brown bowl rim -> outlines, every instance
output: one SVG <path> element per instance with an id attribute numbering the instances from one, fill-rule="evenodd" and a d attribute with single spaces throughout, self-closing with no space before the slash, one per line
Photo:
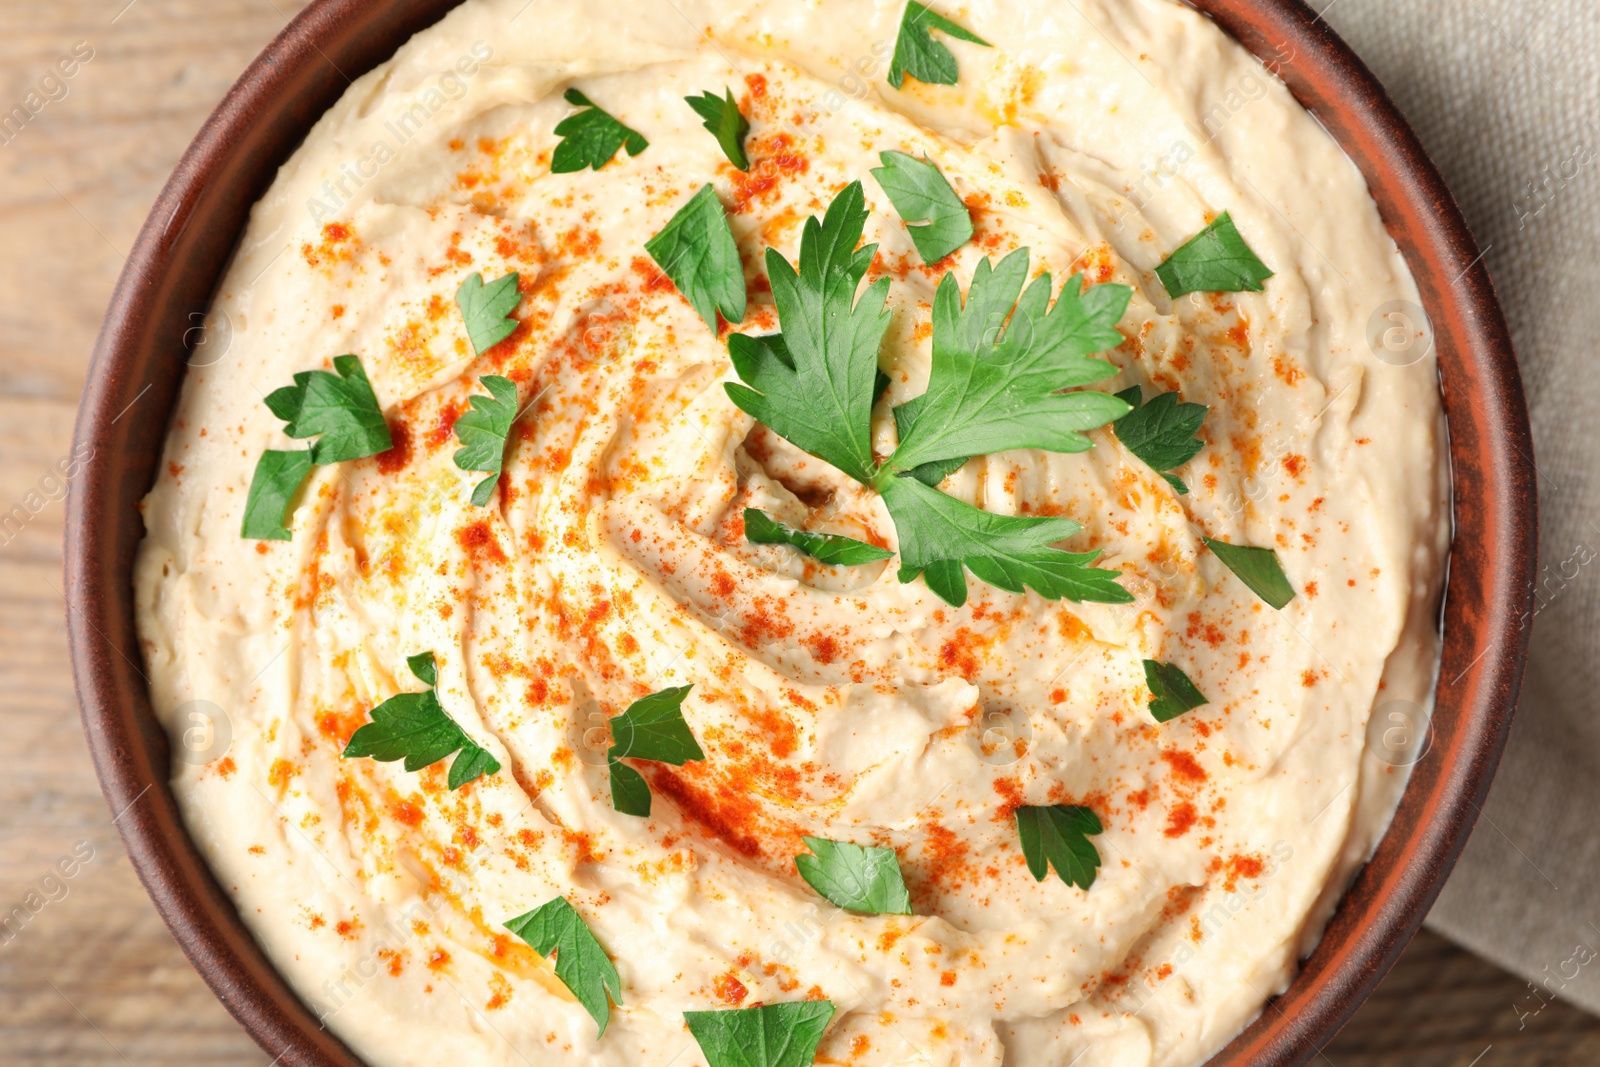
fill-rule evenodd
<path id="1" fill-rule="evenodd" d="M 133 865 L 178 943 L 214 993 L 276 1062 L 295 1067 L 351 1067 L 361 1061 L 299 1000 L 250 935 L 184 830 L 168 781 L 168 743 L 149 706 L 134 623 L 131 567 L 142 526 L 137 505 L 153 478 L 192 336 L 255 201 L 311 126 L 352 80 L 389 56 L 415 31 L 438 20 L 458 0 L 314 0 L 251 64 L 205 123 L 160 194 L 125 265 L 97 342 L 77 421 L 74 442 L 94 455 L 68 492 L 64 574 L 69 636 L 84 728 L 106 799 Z M 1537 519 L 1532 444 L 1511 338 L 1478 246 L 1434 164 L 1373 75 L 1317 15 L 1299 0 L 1193 0 L 1197 7 L 1269 65 L 1355 161 L 1413 270 L 1436 335 L 1453 470 L 1455 532 L 1444 613 L 1445 643 L 1432 748 L 1417 766 L 1394 821 L 1290 987 L 1210 1063 L 1235 1067 L 1300 1064 L 1317 1055 L 1379 981 L 1419 927 L 1473 828 L 1505 743 L 1526 656 L 1536 563 Z"/>

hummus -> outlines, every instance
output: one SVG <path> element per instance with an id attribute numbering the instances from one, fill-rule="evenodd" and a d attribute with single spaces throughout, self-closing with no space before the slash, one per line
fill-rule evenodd
<path id="1" fill-rule="evenodd" d="M 256 206 L 181 391 L 137 564 L 138 620 L 154 703 L 175 740 L 173 786 L 194 839 L 270 958 L 331 1029 L 372 1064 L 706 1064 L 683 1013 L 824 997 L 837 1007 L 816 1059 L 833 1064 L 1190 1065 L 1218 1049 L 1286 985 L 1386 824 L 1407 770 L 1381 743 L 1401 707 L 1416 730 L 1431 699 L 1449 512 L 1441 410 L 1424 324 L 1403 361 L 1371 336 L 1418 295 L 1357 170 L 1266 69 L 1195 11 L 1166 0 L 972 0 L 939 8 L 993 47 L 946 39 L 960 64 L 956 86 L 885 80 L 904 4 L 832 0 L 469 0 L 348 88 Z M 872 429 L 885 454 L 895 440 L 890 408 L 927 388 L 932 294 L 940 276 L 1028 247 L 1033 270 L 1133 287 L 1105 390 L 1174 391 L 1209 408 L 1182 496 L 1101 427 L 1083 454 L 1013 451 L 970 460 L 943 488 L 994 513 L 1070 516 L 1084 528 L 1061 547 L 1099 550 L 1135 602 L 1083 605 L 1005 592 L 970 577 L 968 603 L 955 609 L 888 562 L 837 568 L 742 534 L 746 506 L 793 526 L 894 546 L 895 531 L 876 496 L 757 424 L 728 400 L 728 348 L 645 254 L 644 245 L 708 181 L 725 207 L 746 269 L 749 333 L 778 329 L 761 255 L 769 246 L 794 261 L 804 221 L 861 179 L 893 319 L 878 358 L 891 380 Z M 295 503 L 289 542 L 240 538 L 247 488 L 262 450 L 292 448 L 262 397 L 344 352 L 360 356 L 392 432 L 389 452 L 315 468 Z M 433 651 L 441 706 L 502 769 L 452 791 L 442 762 L 419 771 L 340 754 L 376 704 L 417 687 L 405 660 Z M 607 720 L 650 691 L 691 684 L 682 712 L 707 757 L 681 766 L 639 763 L 656 801 L 648 819 L 615 811 L 606 777 Z M 616 965 L 623 994 L 604 1037 L 546 960 L 503 925 L 558 895 L 569 899 Z M 871 170 L 891 148 L 935 161 L 971 211 L 976 237 L 937 268 L 925 266 Z M 910 892 L 911 915 L 859 915 L 829 904 L 796 874 L 802 835 L 894 848 Z M 1153 268 L 1224 210 L 1274 274 L 1263 291 L 1169 297 Z M 1102 865 L 1090 890 L 1028 873 L 1012 814 L 1020 804 L 1092 807 Z M 515 381 L 520 406 L 493 501 L 475 508 L 451 428 L 487 373 Z M 598 170 L 550 171 L 571 86 L 649 139 Z M 523 296 L 512 336 L 476 355 L 452 298 L 464 277 L 516 271 Z M 1206 550 L 1200 537 L 1274 548 L 1297 595 L 1275 612 Z M 684 97 L 729 88 L 750 123 L 748 173 L 734 169 Z M 1152 719 L 1141 660 L 1178 662 L 1210 702 L 1164 724 Z"/>

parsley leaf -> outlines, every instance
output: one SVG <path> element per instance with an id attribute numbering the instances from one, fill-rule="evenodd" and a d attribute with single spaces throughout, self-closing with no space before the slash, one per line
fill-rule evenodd
<path id="1" fill-rule="evenodd" d="M 743 147 L 744 139 L 750 128 L 750 124 L 741 113 L 730 89 L 725 86 L 726 98 L 719 98 L 712 92 L 705 92 L 699 97 L 685 97 L 686 101 L 704 121 L 704 126 L 716 139 L 730 162 L 741 171 L 749 171 L 749 162 Z"/>
<path id="2" fill-rule="evenodd" d="M 445 713 L 436 694 L 437 677 L 432 652 L 407 657 L 411 672 L 431 688 L 421 693 L 404 693 L 391 697 L 370 711 L 371 721 L 355 731 L 341 756 L 348 758 L 369 757 L 384 763 L 404 759 L 404 769 L 411 773 L 459 752 L 449 768 L 448 787 L 455 790 L 483 775 L 492 775 L 500 770 L 500 763 L 488 752 L 477 744 Z"/>
<path id="3" fill-rule="evenodd" d="M 742 263 L 723 207 L 712 185 L 707 182 L 674 216 L 663 229 L 646 242 L 646 250 L 715 334 L 717 330 L 717 311 L 732 325 L 742 321 L 746 308 L 746 292 Z"/>
<path id="4" fill-rule="evenodd" d="M 450 789 L 456 789 L 480 777 L 491 775 L 500 770 L 500 765 L 492 754 L 480 746 L 470 744 L 463 747 L 459 756 L 452 762 L 449 772 L 448 785 Z"/>
<path id="5" fill-rule="evenodd" d="M 258 461 L 249 488 L 241 530 L 241 538 L 264 540 L 290 540 L 293 536 L 287 528 L 290 504 L 313 466 L 312 453 L 310 449 L 290 451 L 265 450 Z"/>
<path id="6" fill-rule="evenodd" d="M 802 840 L 814 853 L 795 856 L 796 866 L 802 878 L 820 894 L 839 907 L 866 914 L 911 914 L 909 897 L 894 849 L 803 836 Z"/>
<path id="7" fill-rule="evenodd" d="M 682 715 L 681 704 L 693 686 L 682 686 L 661 690 L 633 702 L 625 712 L 610 721 L 613 747 L 607 752 L 614 809 L 625 814 L 647 817 L 651 811 L 651 796 L 647 783 L 638 771 L 620 762 L 624 757 L 680 765 L 692 760 L 704 760 L 705 756 Z"/>
<path id="8" fill-rule="evenodd" d="M 536 951 L 548 957 L 553 953 L 556 977 L 569 989 L 596 1022 L 602 1037 L 609 1022 L 610 1003 L 623 1004 L 620 975 L 584 920 L 564 897 L 556 897 L 538 908 L 507 921 L 505 927 L 526 942 Z"/>
<path id="9" fill-rule="evenodd" d="M 1155 272 L 1170 296 L 1175 298 L 1191 292 L 1202 291 L 1211 292 L 1262 291 L 1262 281 L 1274 275 L 1246 244 L 1227 212 L 1223 212 L 1209 225 L 1182 245 L 1157 267 Z"/>
<path id="10" fill-rule="evenodd" d="M 625 147 L 630 156 L 636 156 L 648 147 L 648 142 L 641 134 L 625 125 L 597 105 L 578 89 L 570 87 L 563 96 L 567 103 L 583 108 L 562 120 L 553 130 L 561 139 L 552 156 L 551 173 L 572 173 L 588 168 L 598 170 L 613 158 L 619 148 Z"/>
<path id="11" fill-rule="evenodd" d="M 954 274 L 946 274 L 935 293 L 931 371 L 927 391 L 893 410 L 901 440 L 888 465 L 902 471 L 928 463 L 1021 448 L 1038 448 L 1059 452 L 1086 452 L 1092 444 L 1080 431 L 1104 425 L 1129 411 L 1125 401 L 1097 391 L 1057 392 L 1116 374 L 1111 363 L 1089 357 L 1124 340 L 1115 327 L 1132 295 L 1129 287 L 1107 283 L 1083 290 L 1081 275 L 1073 275 L 1050 307 L 1051 279 L 1044 273 L 1022 292 L 1028 269 L 1029 251 L 1019 248 L 993 268 L 986 258 L 977 265 L 964 307 Z"/>
<path id="12" fill-rule="evenodd" d="M 1250 546 L 1238 546 L 1206 537 L 1203 542 L 1246 586 L 1271 607 L 1280 610 L 1290 602 L 1296 594 L 1284 572 L 1274 550 Z"/>
<path id="13" fill-rule="evenodd" d="M 919 254 L 926 263 L 935 263 L 959 249 L 973 237 L 974 229 L 968 209 L 936 165 L 903 152 L 890 150 L 879 153 L 884 165 L 871 171 L 903 220 Z"/>
<path id="14" fill-rule="evenodd" d="M 792 443 L 866 485 L 872 483 L 876 464 L 871 451 L 870 422 L 877 372 L 877 350 L 892 317 L 884 305 L 890 282 L 887 277 L 870 284 L 857 302 L 855 291 L 871 262 L 877 245 L 857 247 L 868 215 L 860 181 L 847 185 L 831 203 L 822 222 L 809 217 L 802 232 L 798 273 L 774 248 L 767 251 L 768 274 L 783 333 L 780 339 L 733 335 L 728 344 L 731 360 L 744 385 L 729 383 L 724 386 L 733 403 Z"/>
<path id="15" fill-rule="evenodd" d="M 1165 723 L 1197 707 L 1207 704 L 1208 700 L 1198 689 L 1181 668 L 1174 664 L 1145 659 L 1143 663 L 1146 681 L 1151 693 L 1149 709 L 1153 718 L 1158 722 Z"/>
<path id="16" fill-rule="evenodd" d="M 945 45 L 933 39 L 930 31 L 938 30 L 954 38 L 988 47 L 989 43 L 958 24 L 937 14 L 916 0 L 908 0 L 902 19 L 887 79 L 892 86 L 900 89 L 906 74 L 924 83 L 954 85 L 958 80 L 958 66 L 954 55 Z"/>
<path id="17" fill-rule="evenodd" d="M 1191 460 L 1204 446 L 1204 442 L 1195 436 L 1208 412 L 1208 406 L 1179 401 L 1179 393 L 1171 392 L 1158 394 L 1150 402 L 1141 404 L 1141 388 L 1137 385 L 1115 395 L 1131 404 L 1133 410 L 1114 422 L 1118 440 L 1137 457 L 1168 481 L 1179 495 L 1188 495 L 1188 487 L 1169 471 Z"/>
<path id="18" fill-rule="evenodd" d="M 922 574 L 930 589 L 955 607 L 963 604 L 967 596 L 963 566 L 981 580 L 1011 592 L 1022 593 L 1027 586 L 1045 598 L 1129 604 L 1134 598 L 1117 581 L 1120 572 L 1090 566 L 1099 552 L 1074 553 L 1047 547 L 1053 542 L 1072 536 L 1082 528 L 1067 518 L 999 515 L 977 509 L 910 477 L 886 479 L 880 492 L 899 533 L 902 565 L 898 578 L 907 583 Z"/>
<path id="19" fill-rule="evenodd" d="M 608 761 L 610 787 L 614 810 L 624 814 L 648 818 L 652 809 L 652 796 L 648 783 L 636 769 L 611 757 Z"/>
<path id="20" fill-rule="evenodd" d="M 760 544 L 782 544 L 791 546 L 823 563 L 838 566 L 854 566 L 891 558 L 893 553 L 880 547 L 844 536 L 797 530 L 773 519 L 758 509 L 746 508 L 743 516 L 746 537 L 750 542 Z"/>
<path id="21" fill-rule="evenodd" d="M 1044 880 L 1051 865 L 1064 883 L 1087 890 L 1093 885 L 1101 860 L 1097 850 L 1087 837 L 1103 833 L 1103 827 L 1097 815 L 1087 807 L 1063 805 L 1018 807 L 1015 812 L 1020 843 L 1028 868 L 1038 882 Z"/>
<path id="22" fill-rule="evenodd" d="M 1120 603 L 1132 601 L 1113 572 L 1089 567 L 1096 553 L 1067 553 L 1046 546 L 1081 529 L 1070 520 L 992 515 L 948 497 L 932 487 L 972 455 L 1027 446 L 1079 452 L 1091 444 L 1079 431 L 1102 424 L 1127 412 L 1127 403 L 1101 393 L 1059 394 L 1055 391 L 1115 374 L 1111 364 L 1087 356 L 1123 340 L 1115 328 L 1131 292 L 1125 285 L 1100 285 L 1083 292 L 1076 275 L 1050 309 L 1051 281 L 1044 275 L 1017 300 L 1027 271 L 1027 251 L 1008 256 L 998 268 L 980 262 L 964 310 L 958 284 L 948 275 L 935 296 L 933 362 L 928 391 L 894 410 L 901 437 L 899 448 L 881 468 L 870 450 L 870 418 L 880 379 L 876 352 L 890 317 L 884 308 L 888 279 L 875 281 L 857 301 L 854 294 L 877 246 L 855 247 L 867 218 L 860 182 L 845 187 L 820 222 L 809 218 L 803 231 L 798 274 L 776 251 L 768 250 L 768 266 L 782 334 L 729 337 L 730 358 L 743 383 L 724 386 L 735 404 L 787 440 L 881 494 L 899 533 L 902 583 L 923 575 L 930 588 L 954 606 L 966 602 L 964 567 L 991 584 L 1018 593 L 1029 587 L 1047 597 Z"/>
<path id="23" fill-rule="evenodd" d="M 704 760 L 705 756 L 682 715 L 681 705 L 693 686 L 681 686 L 661 690 L 634 701 L 624 713 L 610 721 L 614 745 L 611 751 L 612 758 L 633 758 L 667 763 L 677 766 L 689 761 Z"/>
<path id="24" fill-rule="evenodd" d="M 408 667 L 417 678 L 432 688 L 437 687 L 437 669 L 435 655 L 431 651 L 407 656 Z"/>
<path id="25" fill-rule="evenodd" d="M 913 477 L 931 487 L 937 487 L 944 479 L 964 465 L 972 457 L 953 457 L 947 460 L 933 461 L 921 464 L 902 473 L 905 477 Z"/>
<path id="26" fill-rule="evenodd" d="M 471 497 L 472 504 L 481 507 L 487 505 L 502 472 L 505 444 L 518 409 L 517 387 L 510 379 L 496 375 L 484 375 L 479 382 L 488 389 L 490 395 L 473 395 L 470 399 L 470 410 L 457 417 L 452 430 L 463 445 L 453 455 L 455 466 L 465 471 L 490 472 L 490 477 L 483 480 L 475 487 Z"/>
<path id="27" fill-rule="evenodd" d="M 292 385 L 272 391 L 264 401 L 273 414 L 287 423 L 283 431 L 290 437 L 298 439 L 322 435 L 311 450 L 313 464 L 321 465 L 361 458 L 389 450 L 393 446 L 389 429 L 359 358 L 348 354 L 333 358 L 336 373 L 319 370 L 296 373 Z"/>
<path id="28" fill-rule="evenodd" d="M 817 1047 L 836 1008 L 828 1000 L 807 1000 L 763 1005 L 742 1009 L 684 1012 L 684 1019 L 710 1067 L 809 1067 L 814 1061 Z"/>
<path id="29" fill-rule="evenodd" d="M 519 288 L 519 273 L 513 272 L 485 285 L 480 272 L 474 272 L 461 283 L 455 295 L 455 300 L 460 310 L 475 353 L 481 354 L 513 333 L 518 323 L 512 315 L 522 298 Z"/>

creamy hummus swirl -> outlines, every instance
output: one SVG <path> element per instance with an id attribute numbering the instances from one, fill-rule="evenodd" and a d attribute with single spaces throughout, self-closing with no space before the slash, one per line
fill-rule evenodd
<path id="1" fill-rule="evenodd" d="M 139 625 L 155 703 L 175 741 L 174 786 L 192 834 L 268 955 L 333 1030 L 373 1064 L 704 1064 L 683 1012 L 822 996 L 838 1006 L 819 1063 L 1171 1065 L 1199 1063 L 1282 989 L 1386 822 L 1406 769 L 1368 736 L 1375 703 L 1419 728 L 1431 689 L 1448 513 L 1439 398 L 1424 331 L 1399 360 L 1370 334 L 1418 295 L 1356 169 L 1269 73 L 1197 13 L 1166 0 L 977 0 L 943 10 L 995 46 L 956 43 L 959 85 L 885 82 L 902 5 L 831 0 L 470 0 L 345 92 L 255 209 L 181 394 L 137 561 Z M 1183 498 L 1102 428 L 1085 454 L 1007 453 L 971 460 L 945 488 L 993 513 L 1071 516 L 1084 530 L 1062 547 L 1100 550 L 1136 603 L 1073 605 L 972 583 L 959 610 L 883 563 L 840 569 L 743 538 L 742 509 L 752 505 L 791 525 L 895 546 L 879 498 L 755 423 L 727 399 L 728 354 L 643 248 L 701 184 L 716 187 L 745 261 L 751 333 L 777 329 L 762 251 L 795 256 L 803 221 L 862 179 L 893 319 L 879 357 L 892 382 L 874 417 L 875 444 L 893 449 L 892 406 L 927 387 L 932 293 L 940 275 L 1027 247 L 1033 270 L 1134 287 L 1107 390 L 1137 385 L 1210 406 Z M 264 449 L 289 447 L 262 396 L 344 351 L 360 355 L 392 430 L 390 452 L 314 470 L 283 543 L 239 538 L 252 467 Z M 415 687 L 405 657 L 432 650 L 444 708 L 504 769 L 453 792 L 439 763 L 420 772 L 339 753 L 376 703 Z M 679 767 L 640 763 L 657 801 L 649 819 L 614 811 L 605 775 L 606 720 L 649 691 L 693 684 L 683 712 L 708 758 Z M 616 963 L 625 993 L 604 1037 L 545 961 L 502 924 L 559 894 L 572 901 Z M 976 238 L 937 269 L 926 267 L 870 170 L 888 148 L 934 160 L 972 211 Z M 796 875 L 802 834 L 894 847 L 911 893 L 913 916 L 858 916 L 827 903 Z M 1152 268 L 1223 210 L 1275 273 L 1263 292 L 1168 297 Z M 1090 891 L 1028 874 L 1011 815 L 1019 804 L 1084 803 L 1100 814 L 1102 868 Z M 475 508 L 450 428 L 489 373 L 515 381 L 520 406 L 499 495 Z M 564 89 L 574 86 L 650 140 L 595 172 L 550 173 Z M 522 278 L 517 332 L 475 356 L 452 297 L 470 272 Z M 1263 604 L 1200 543 L 1201 536 L 1275 548 L 1298 595 L 1281 613 Z M 751 124 L 748 173 L 733 169 L 683 97 L 729 86 Z M 1180 662 L 1211 703 L 1162 725 L 1148 714 L 1142 659 Z"/>

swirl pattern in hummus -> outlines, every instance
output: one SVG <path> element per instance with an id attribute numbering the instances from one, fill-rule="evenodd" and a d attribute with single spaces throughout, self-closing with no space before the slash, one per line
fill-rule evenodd
<path id="1" fill-rule="evenodd" d="M 1401 367 L 1375 357 L 1367 332 L 1378 308 L 1417 294 L 1355 168 L 1271 76 L 1202 17 L 1167 0 L 976 0 L 948 11 L 996 46 L 957 45 L 959 86 L 884 82 L 901 4 L 806 0 L 658 3 L 470 0 L 349 88 L 260 202 L 211 314 L 230 347 L 187 373 L 137 565 L 139 621 L 156 707 L 180 742 L 195 700 L 224 709 L 231 747 L 175 766 L 174 785 L 192 833 L 268 954 L 327 1023 L 373 1064 L 701 1064 L 683 1012 L 823 995 L 839 1006 L 819 1063 L 1192 1065 L 1226 1041 L 1285 983 L 1385 824 L 1406 774 L 1373 757 L 1366 727 L 1376 701 L 1429 702 L 1448 509 L 1432 358 Z M 1083 455 L 1012 452 L 969 462 L 948 487 L 991 512 L 1069 515 L 1137 599 L 1131 606 L 1054 603 L 973 583 L 960 610 L 882 564 L 837 570 L 741 536 L 746 505 L 798 526 L 893 545 L 893 528 L 874 495 L 751 422 L 726 397 L 728 353 L 642 250 L 691 192 L 710 181 L 728 209 L 750 282 L 746 331 L 777 328 L 759 257 L 767 246 L 794 258 L 802 221 L 862 178 L 894 318 L 880 358 L 892 381 L 873 428 L 886 453 L 894 431 L 886 410 L 926 387 L 933 271 L 868 173 L 885 148 L 933 158 L 971 208 L 978 234 L 952 261 L 964 285 L 978 259 L 1028 247 L 1035 269 L 1134 286 L 1108 390 L 1138 384 L 1211 406 L 1183 498 L 1100 429 Z M 262 395 L 343 352 L 360 354 L 392 428 L 390 453 L 316 470 L 295 513 L 292 542 L 241 541 L 239 520 L 256 456 L 285 444 Z M 504 769 L 452 792 L 440 763 L 419 773 L 339 754 L 373 705 L 414 686 L 404 657 L 435 651 L 443 705 Z M 680 768 L 642 764 L 657 801 L 649 820 L 614 812 L 605 780 L 605 719 L 650 690 L 693 683 L 684 713 L 709 758 Z M 617 963 L 625 995 L 604 1038 L 543 960 L 501 924 L 558 894 L 570 898 Z M 855 916 L 820 899 L 794 872 L 800 834 L 893 846 L 912 892 L 913 916 Z M 1264 292 L 1168 298 L 1152 268 L 1225 209 L 1276 274 Z M 1092 890 L 1030 877 L 1015 840 L 1014 807 L 1059 802 L 1091 805 L 1106 825 Z M 523 405 L 492 506 L 473 508 L 450 428 L 487 372 L 511 377 Z M 596 172 L 549 173 L 563 89 L 575 84 L 651 141 Z M 469 272 L 521 274 L 524 297 L 513 337 L 475 357 L 451 297 Z M 1275 547 L 1299 595 L 1281 614 L 1261 603 L 1200 544 L 1200 535 Z M 749 174 L 733 170 L 682 98 L 729 85 L 751 121 Z M 1179 660 L 1212 702 L 1164 725 L 1147 714 L 1141 659 Z"/>

